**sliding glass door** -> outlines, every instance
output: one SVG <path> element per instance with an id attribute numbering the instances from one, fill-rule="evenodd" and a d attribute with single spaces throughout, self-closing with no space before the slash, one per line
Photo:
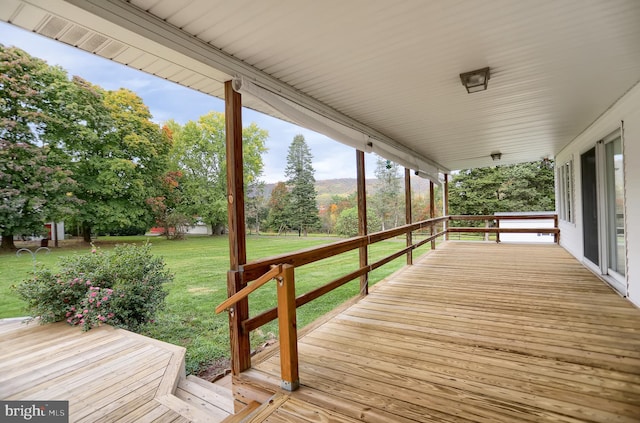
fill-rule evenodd
<path id="1" fill-rule="evenodd" d="M 609 282 L 622 293 L 626 294 L 626 284 L 625 280 L 626 264 L 624 197 L 624 183 L 622 138 L 619 131 L 597 143 L 595 147 L 587 151 L 581 155 L 581 167 L 584 257 L 599 269 L 602 274 L 609 276 Z"/>
<path id="2" fill-rule="evenodd" d="M 624 187 L 622 143 L 619 136 L 605 144 L 605 152 L 606 172 L 605 177 L 607 201 L 607 253 L 608 274 L 614 272 L 621 276 L 625 276 L 625 237 L 624 214 Z"/>

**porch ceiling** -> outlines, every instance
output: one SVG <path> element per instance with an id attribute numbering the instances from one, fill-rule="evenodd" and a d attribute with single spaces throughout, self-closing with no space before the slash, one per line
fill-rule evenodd
<path id="1" fill-rule="evenodd" d="M 277 0 L 190 0 L 3 0 L 0 6 L 0 19 L 217 97 L 223 97 L 222 83 L 238 73 L 263 76 L 276 84 L 269 89 L 292 88 L 291 92 L 321 103 L 325 114 L 347 117 L 390 138 L 409 149 L 440 164 L 442 170 L 493 165 L 489 153 L 502 152 L 502 164 L 550 158 L 588 126 L 640 79 L 640 3 L 636 0 L 544 0 L 529 2 L 515 0 L 457 1 L 324 0 L 320 1 Z M 467 95 L 458 74 L 490 65 L 491 75 L 487 91 Z M 245 99 L 246 106 L 280 117 L 261 103 Z M 218 59 L 221 55 L 239 63 L 235 68 Z"/>

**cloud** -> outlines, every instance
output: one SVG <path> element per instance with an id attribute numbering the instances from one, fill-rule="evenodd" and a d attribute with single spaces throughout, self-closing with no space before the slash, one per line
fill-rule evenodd
<path id="1" fill-rule="evenodd" d="M 190 120 L 196 120 L 201 116 L 211 111 L 224 112 L 224 102 L 219 99 L 142 72 L 25 30 L 0 21 L 0 39 L 4 45 L 17 47 L 26 51 L 31 55 L 42 59 L 53 65 L 61 66 L 71 75 L 77 75 L 107 90 L 126 88 L 136 92 L 144 101 L 152 113 L 154 122 L 161 123 L 171 119 L 183 124 Z M 353 178 L 356 174 L 356 162 L 354 150 L 328 138 L 323 135 L 278 119 L 247 109 L 243 109 L 243 122 L 247 125 L 253 122 L 270 133 L 267 142 L 268 153 L 263 157 L 265 165 L 263 179 L 269 183 L 285 180 L 284 173 L 288 148 L 295 135 L 299 134 L 303 135 L 312 153 L 316 179 Z M 367 177 L 372 179 L 375 166 L 375 156 L 366 154 L 366 163 Z"/>

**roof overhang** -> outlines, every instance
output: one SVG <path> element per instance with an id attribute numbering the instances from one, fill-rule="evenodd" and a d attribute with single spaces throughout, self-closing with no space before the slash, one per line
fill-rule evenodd
<path id="1" fill-rule="evenodd" d="M 238 77 L 328 121 L 361 134 L 373 144 L 383 147 L 377 152 L 414 169 L 423 162 L 430 172 L 495 164 L 489 155 L 501 151 L 503 164 L 550 158 L 640 80 L 640 2 L 629 0 L 590 2 L 575 0 L 529 2 L 490 0 L 479 12 L 470 0 L 459 3 L 413 0 L 392 3 L 382 0 L 346 2 L 251 1 L 99 0 L 4 0 L 0 8 L 0 19 L 182 85 L 222 98 L 224 81 Z M 469 95 L 460 82 L 460 73 L 490 65 L 491 75 L 487 90 Z M 243 98 L 244 106 L 292 121 L 291 117 L 251 95 Z"/>

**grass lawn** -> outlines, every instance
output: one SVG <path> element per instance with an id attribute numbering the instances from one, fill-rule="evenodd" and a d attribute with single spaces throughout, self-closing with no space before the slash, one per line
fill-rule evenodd
<path id="1" fill-rule="evenodd" d="M 191 237 L 181 241 L 169 241 L 163 238 L 127 237 L 101 237 L 94 244 L 105 250 L 118 243 L 140 243 L 150 240 L 153 254 L 163 257 L 168 268 L 175 276 L 173 283 L 166 287 L 169 293 L 166 299 L 166 307 L 158 316 L 156 323 L 147 327 L 144 333 L 155 338 L 187 347 L 187 372 L 196 373 L 218 359 L 229 356 L 228 325 L 227 314 L 214 315 L 214 307 L 227 298 L 226 287 L 226 273 L 229 267 L 229 251 L 226 237 L 204 237 Z M 27 253 L 18 256 L 14 253 L 2 253 L 0 257 L 0 318 L 25 316 L 24 304 L 12 291 L 11 286 L 31 276 L 33 268 L 32 256 Z M 299 295 L 358 268 L 358 251 L 347 253 L 296 269 L 296 291 Z M 247 241 L 248 261 L 336 241 L 339 238 L 283 236 L 248 236 Z M 298 309 L 298 328 L 302 327 L 358 293 L 359 285 L 356 280 Z M 50 253 L 39 252 L 36 257 L 38 265 L 53 267 L 60 256 L 89 253 L 90 248 L 84 244 L 68 244 L 59 249 L 52 248 Z M 268 284 L 250 296 L 250 314 L 254 315 L 276 305 L 274 284 Z M 396 251 L 404 246 L 404 239 L 395 239 L 371 245 L 369 262 Z M 404 256 L 370 273 L 370 284 L 375 283 L 402 267 L 406 262 Z M 252 346 L 257 346 L 277 334 L 277 322 L 275 321 L 252 333 Z M 414 257 L 425 251 L 427 247 L 421 247 Z"/>

